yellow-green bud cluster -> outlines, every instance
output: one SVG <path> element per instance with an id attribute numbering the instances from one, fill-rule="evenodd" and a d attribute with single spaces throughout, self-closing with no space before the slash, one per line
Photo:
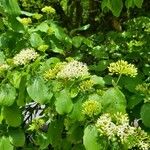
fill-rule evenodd
<path id="1" fill-rule="evenodd" d="M 31 48 L 26 48 L 28 49 L 24 49 L 20 51 L 21 52 L 15 55 L 17 56 L 14 56 L 13 61 L 15 65 L 24 65 L 30 62 L 30 61 L 34 61 L 39 55 L 36 51 L 35 53 L 35 50 Z"/>
<path id="2" fill-rule="evenodd" d="M 50 69 L 46 71 L 45 70 L 44 77 L 47 81 L 48 80 L 55 79 L 57 75 L 57 74 L 61 69 L 64 65 L 64 63 L 57 63 L 53 69 Z"/>
<path id="3" fill-rule="evenodd" d="M 137 74 L 137 68 L 132 64 L 128 64 L 128 62 L 123 60 L 120 60 L 114 63 L 111 63 L 109 67 L 108 68 L 110 73 L 111 71 L 111 74 L 119 74 L 130 75 L 131 77 L 135 77 Z"/>
<path id="4" fill-rule="evenodd" d="M 81 62 L 75 60 L 70 62 L 69 62 L 65 65 L 64 66 L 58 73 L 57 76 L 57 78 L 68 79 L 77 78 L 82 77 L 89 76 L 88 68 L 87 65 Z"/>
<path id="5" fill-rule="evenodd" d="M 100 114 L 101 110 L 101 103 L 95 100 L 87 100 L 89 101 L 85 101 L 82 105 L 82 112 L 83 114 L 88 116 L 91 117 L 95 116 L 96 115 Z"/>
<path id="6" fill-rule="evenodd" d="M 32 120 L 32 124 L 30 125 L 29 126 L 28 130 L 32 131 L 36 130 L 34 131 L 38 131 L 45 123 L 46 122 L 42 119 L 40 118 L 36 118 Z"/>
<path id="7" fill-rule="evenodd" d="M 47 45 L 40 45 L 38 48 L 39 51 L 43 51 L 43 52 L 47 50 L 49 46 Z"/>
<path id="8" fill-rule="evenodd" d="M 124 146 L 125 144 L 128 149 L 131 149 L 135 147 L 137 147 L 142 150 L 148 150 L 150 147 L 150 138 L 147 134 L 147 133 L 143 131 L 140 127 L 136 127 L 129 125 L 129 120 L 127 114 L 117 113 L 112 116 L 109 114 L 104 114 L 100 116 L 96 123 L 97 130 L 99 131 L 101 136 L 106 136 L 109 140 L 113 142 L 114 141 L 118 141 L 122 143 Z"/>
<path id="9" fill-rule="evenodd" d="M 144 94 L 150 94 L 150 83 L 142 83 L 144 84 L 140 84 L 136 86 L 136 90 Z"/>
<path id="10" fill-rule="evenodd" d="M 144 102 L 150 102 L 150 83 L 142 83 L 144 84 L 140 84 L 136 86 L 136 90 L 140 92 L 140 93 L 144 95 L 145 99 L 144 97 Z"/>
<path id="11" fill-rule="evenodd" d="M 49 27 L 47 33 L 49 34 L 47 35 L 51 35 L 55 32 L 54 31 L 52 27 Z"/>
<path id="12" fill-rule="evenodd" d="M 43 7 L 41 11 L 48 14 L 55 14 L 55 9 L 53 7 L 49 6 L 45 6 L 44 9 Z"/>
<path id="13" fill-rule="evenodd" d="M 101 89 L 97 89 L 96 91 L 98 95 L 102 96 L 105 92 L 105 91 Z"/>
<path id="14" fill-rule="evenodd" d="M 32 23 L 32 22 L 31 18 L 20 18 L 19 21 L 21 23 L 24 25 L 27 25 Z"/>
<path id="15" fill-rule="evenodd" d="M 82 81 L 79 86 L 80 90 L 84 92 L 87 91 L 91 90 L 94 84 L 94 81 L 90 79 L 91 80 Z"/>
<path id="16" fill-rule="evenodd" d="M 36 13 L 31 17 L 38 20 L 42 18 L 44 16 L 41 14 Z"/>

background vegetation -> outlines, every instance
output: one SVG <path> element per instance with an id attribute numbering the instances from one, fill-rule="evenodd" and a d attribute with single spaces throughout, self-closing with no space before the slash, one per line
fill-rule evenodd
<path id="1" fill-rule="evenodd" d="M 150 115 L 150 50 L 150 0 L 51 0 L 47 1 L 43 0 L 1 0 L 0 3 L 0 150 L 26 149 L 28 150 L 32 149 L 77 150 L 103 150 L 107 149 L 118 150 L 138 149 L 147 150 L 150 148 Z"/>

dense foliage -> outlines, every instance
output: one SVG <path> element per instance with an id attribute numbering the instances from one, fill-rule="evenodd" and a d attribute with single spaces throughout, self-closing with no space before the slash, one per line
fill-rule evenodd
<path id="1" fill-rule="evenodd" d="M 137 149 L 146 150 L 150 149 L 150 64 L 150 5 L 148 0 L 53 0 L 49 1 L 41 0 L 1 0 L 0 3 L 0 150 L 18 150 L 22 149 L 33 150 L 51 149 L 58 150 L 120 150 Z"/>

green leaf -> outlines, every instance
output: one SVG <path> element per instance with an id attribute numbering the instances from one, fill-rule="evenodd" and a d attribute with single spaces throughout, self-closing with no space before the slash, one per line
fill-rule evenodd
<path id="1" fill-rule="evenodd" d="M 2 86 L 0 88 L 0 105 L 5 106 L 10 106 L 14 103 L 16 96 L 16 91 L 14 87 L 9 84 L 2 84 Z"/>
<path id="2" fill-rule="evenodd" d="M 99 85 L 102 87 L 104 87 L 105 82 L 102 77 L 101 77 L 94 75 L 91 77 L 92 82 L 93 80 L 94 82 L 94 84 Z"/>
<path id="3" fill-rule="evenodd" d="M 111 0 L 111 10 L 114 16 L 119 17 L 119 16 L 121 12 L 123 7 L 123 3 L 122 0 Z"/>
<path id="4" fill-rule="evenodd" d="M 68 89 L 64 89 L 55 95 L 56 99 L 55 106 L 56 106 L 56 110 L 59 114 L 63 114 L 71 112 L 72 108 L 73 108 L 73 104 L 71 99 L 70 94 Z"/>
<path id="5" fill-rule="evenodd" d="M 11 83 L 15 88 L 19 88 L 20 81 L 21 79 L 21 73 L 20 72 L 15 70 L 16 71 L 13 71 L 8 74 L 8 78 Z"/>
<path id="6" fill-rule="evenodd" d="M 31 13 L 26 11 L 21 11 L 21 15 L 25 15 L 26 16 L 31 17 L 35 14 L 33 13 Z"/>
<path id="7" fill-rule="evenodd" d="M 139 8 L 141 8 L 144 0 L 134 0 L 134 4 Z"/>
<path id="8" fill-rule="evenodd" d="M 60 27 L 54 23 L 51 22 L 50 26 L 54 32 L 55 35 L 58 40 L 63 41 L 67 41 L 65 42 L 69 43 L 71 42 L 71 38 L 64 32 L 63 28 Z"/>
<path id="9" fill-rule="evenodd" d="M 40 35 L 36 33 L 32 33 L 29 40 L 33 48 L 34 47 L 36 48 L 44 44 L 44 42 L 40 36 Z"/>
<path id="10" fill-rule="evenodd" d="M 132 9 L 134 6 L 134 0 L 127 0 L 125 1 L 125 5 L 129 10 L 130 6 Z"/>
<path id="11" fill-rule="evenodd" d="M 101 62 L 100 60 L 96 66 L 95 66 L 94 70 L 99 71 L 103 71 L 108 67 L 109 63 L 109 61 L 107 60 L 101 60 Z"/>
<path id="12" fill-rule="evenodd" d="M 5 62 L 5 56 L 3 52 L 0 52 L 0 64 L 6 63 Z"/>
<path id="13" fill-rule="evenodd" d="M 150 128 L 150 114 L 149 116 L 150 112 L 150 103 L 146 103 L 142 106 L 140 114 L 141 115 L 142 121 L 145 126 Z"/>
<path id="14" fill-rule="evenodd" d="M 122 10 L 123 6 L 123 4 L 122 0 L 103 0 L 101 6 L 103 11 L 105 7 L 106 8 L 107 8 L 112 11 L 113 15 L 117 17 L 119 17 L 120 14 Z"/>
<path id="15" fill-rule="evenodd" d="M 81 45 L 83 41 L 84 37 L 80 36 L 76 36 L 72 38 L 72 42 L 73 46 L 76 46 L 74 47 L 79 48 Z"/>
<path id="16" fill-rule="evenodd" d="M 101 7 L 103 11 L 104 9 L 105 8 L 111 9 L 111 1 L 109 0 L 103 0 L 101 4 Z"/>
<path id="17" fill-rule="evenodd" d="M 6 122 L 9 126 L 16 127 L 20 126 L 20 125 L 22 122 L 22 115 L 20 110 L 19 107 L 18 107 L 14 105 L 10 107 L 4 107 L 2 110 L 2 114 L 4 118 L 6 121 Z"/>
<path id="18" fill-rule="evenodd" d="M 37 78 L 39 77 L 35 78 L 31 84 L 27 86 L 27 91 L 29 95 L 35 102 L 43 104 L 47 102 L 52 98 L 53 94 L 54 93 L 50 92 L 48 86 L 47 86 L 42 78 Z"/>
<path id="19" fill-rule="evenodd" d="M 11 145 L 10 141 L 8 140 L 10 139 L 4 136 L 3 136 L 1 137 L 0 138 L 0 150 L 13 150 L 13 145 Z"/>
<path id="20" fill-rule="evenodd" d="M 134 93 L 135 92 L 137 91 L 135 89 L 138 84 L 142 83 L 142 76 L 138 75 L 137 76 L 133 78 L 124 76 L 125 77 L 122 77 L 120 81 L 120 86 L 121 84 L 124 85 L 125 88 L 129 90 L 129 91 Z"/>
<path id="21" fill-rule="evenodd" d="M 8 131 L 9 135 L 9 139 L 12 144 L 17 147 L 23 147 L 25 143 L 25 135 L 23 131 L 24 130 L 22 130 L 18 128 L 16 129 L 13 128 L 9 129 L 9 133 Z"/>
<path id="22" fill-rule="evenodd" d="M 60 45 L 55 43 L 54 41 L 50 40 L 52 49 L 53 52 L 61 54 L 64 54 L 64 51 Z"/>
<path id="23" fill-rule="evenodd" d="M 71 29 L 70 35 L 76 34 L 74 33 L 78 31 L 83 31 L 87 30 L 90 26 L 90 24 L 88 24 L 81 27 L 77 28 L 76 28 L 72 30 Z"/>
<path id="24" fill-rule="evenodd" d="M 86 127 L 84 131 L 83 142 L 84 145 L 86 150 L 104 150 L 104 148 L 102 144 L 98 141 L 98 133 L 96 128 L 97 127 L 93 126 L 90 125 Z"/>
<path id="25" fill-rule="evenodd" d="M 18 94 L 17 105 L 20 106 L 24 106 L 26 102 L 26 97 L 27 93 L 26 89 L 27 75 L 25 74 L 23 74 L 20 81 Z"/>
<path id="26" fill-rule="evenodd" d="M 63 126 L 64 121 L 61 117 L 60 119 L 58 119 L 54 121 L 51 122 L 48 129 L 48 138 L 50 143 L 53 147 L 53 148 L 57 150 L 57 149 L 61 149 L 60 146 L 61 148 L 61 144 L 60 144 L 62 140 L 62 133 L 64 125 Z"/>
<path id="27" fill-rule="evenodd" d="M 3 7 L 4 7 L 6 11 L 9 15 L 13 15 L 17 16 L 21 14 L 21 11 L 19 6 L 17 0 L 2 0 L 2 2 L 1 2 Z"/>
<path id="28" fill-rule="evenodd" d="M 132 109 L 141 102 L 143 101 L 143 97 L 141 95 L 137 94 L 136 95 L 132 95 L 129 99 L 128 97 L 128 102 L 127 107 L 130 109 Z"/>
<path id="29" fill-rule="evenodd" d="M 84 119 L 84 116 L 82 112 L 82 102 L 83 98 L 78 99 L 75 103 L 74 103 L 72 112 L 69 114 L 69 117 L 74 120 L 81 121 Z"/>
<path id="30" fill-rule="evenodd" d="M 80 143 L 80 142 L 83 137 L 83 128 L 82 128 L 80 123 L 78 122 L 77 122 L 70 127 L 69 128 L 67 133 L 67 137 L 70 142 L 71 140 L 71 143 Z"/>
<path id="31" fill-rule="evenodd" d="M 49 27 L 47 23 L 46 22 L 42 22 L 41 24 L 36 27 L 35 31 L 39 31 L 47 33 L 46 32 L 48 31 Z"/>
<path id="32" fill-rule="evenodd" d="M 126 100 L 124 95 L 116 86 L 116 88 L 112 88 L 108 89 L 103 95 L 102 98 L 102 103 L 103 111 L 105 112 L 112 113 L 121 112 L 125 113 L 126 111 Z"/>
<path id="33" fill-rule="evenodd" d="M 48 135 L 45 133 L 42 132 L 40 133 L 41 132 L 37 133 L 36 137 L 37 135 L 36 140 L 37 138 L 36 143 L 38 146 L 39 144 L 40 150 L 46 149 L 49 144 L 50 144 L 50 140 L 48 139 Z"/>

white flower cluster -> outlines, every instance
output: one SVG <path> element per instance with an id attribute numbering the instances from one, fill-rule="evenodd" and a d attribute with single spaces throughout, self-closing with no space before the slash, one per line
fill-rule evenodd
<path id="1" fill-rule="evenodd" d="M 106 136 L 110 140 L 113 142 L 114 141 L 119 141 L 124 145 L 125 145 L 130 149 L 134 147 L 137 147 L 142 150 L 148 150 L 150 147 L 150 143 L 149 136 L 139 127 L 134 127 L 129 125 L 129 120 L 127 114 L 117 113 L 111 117 L 110 114 L 104 114 L 97 120 L 96 125 L 97 129 L 100 133 L 101 136 Z"/>
<path id="2" fill-rule="evenodd" d="M 0 64 L 0 71 L 7 70 L 9 67 L 7 64 Z"/>
<path id="3" fill-rule="evenodd" d="M 24 65 L 28 63 L 32 60 L 34 60 L 40 55 L 36 52 L 35 51 L 35 50 L 31 48 L 26 48 L 28 49 L 24 49 L 13 58 L 13 61 L 15 65 Z"/>
<path id="4" fill-rule="evenodd" d="M 101 116 L 100 117 L 97 121 L 96 126 L 101 135 L 104 135 L 108 137 L 108 139 L 114 139 L 115 138 L 116 126 L 111 120 L 111 118 L 109 114 L 105 114 Z"/>
<path id="5" fill-rule="evenodd" d="M 74 60 L 70 62 L 65 65 L 64 66 L 58 73 L 57 76 L 57 78 L 63 78 L 67 79 L 76 78 L 87 76 L 89 75 L 88 69 L 87 65 L 81 62 Z"/>

